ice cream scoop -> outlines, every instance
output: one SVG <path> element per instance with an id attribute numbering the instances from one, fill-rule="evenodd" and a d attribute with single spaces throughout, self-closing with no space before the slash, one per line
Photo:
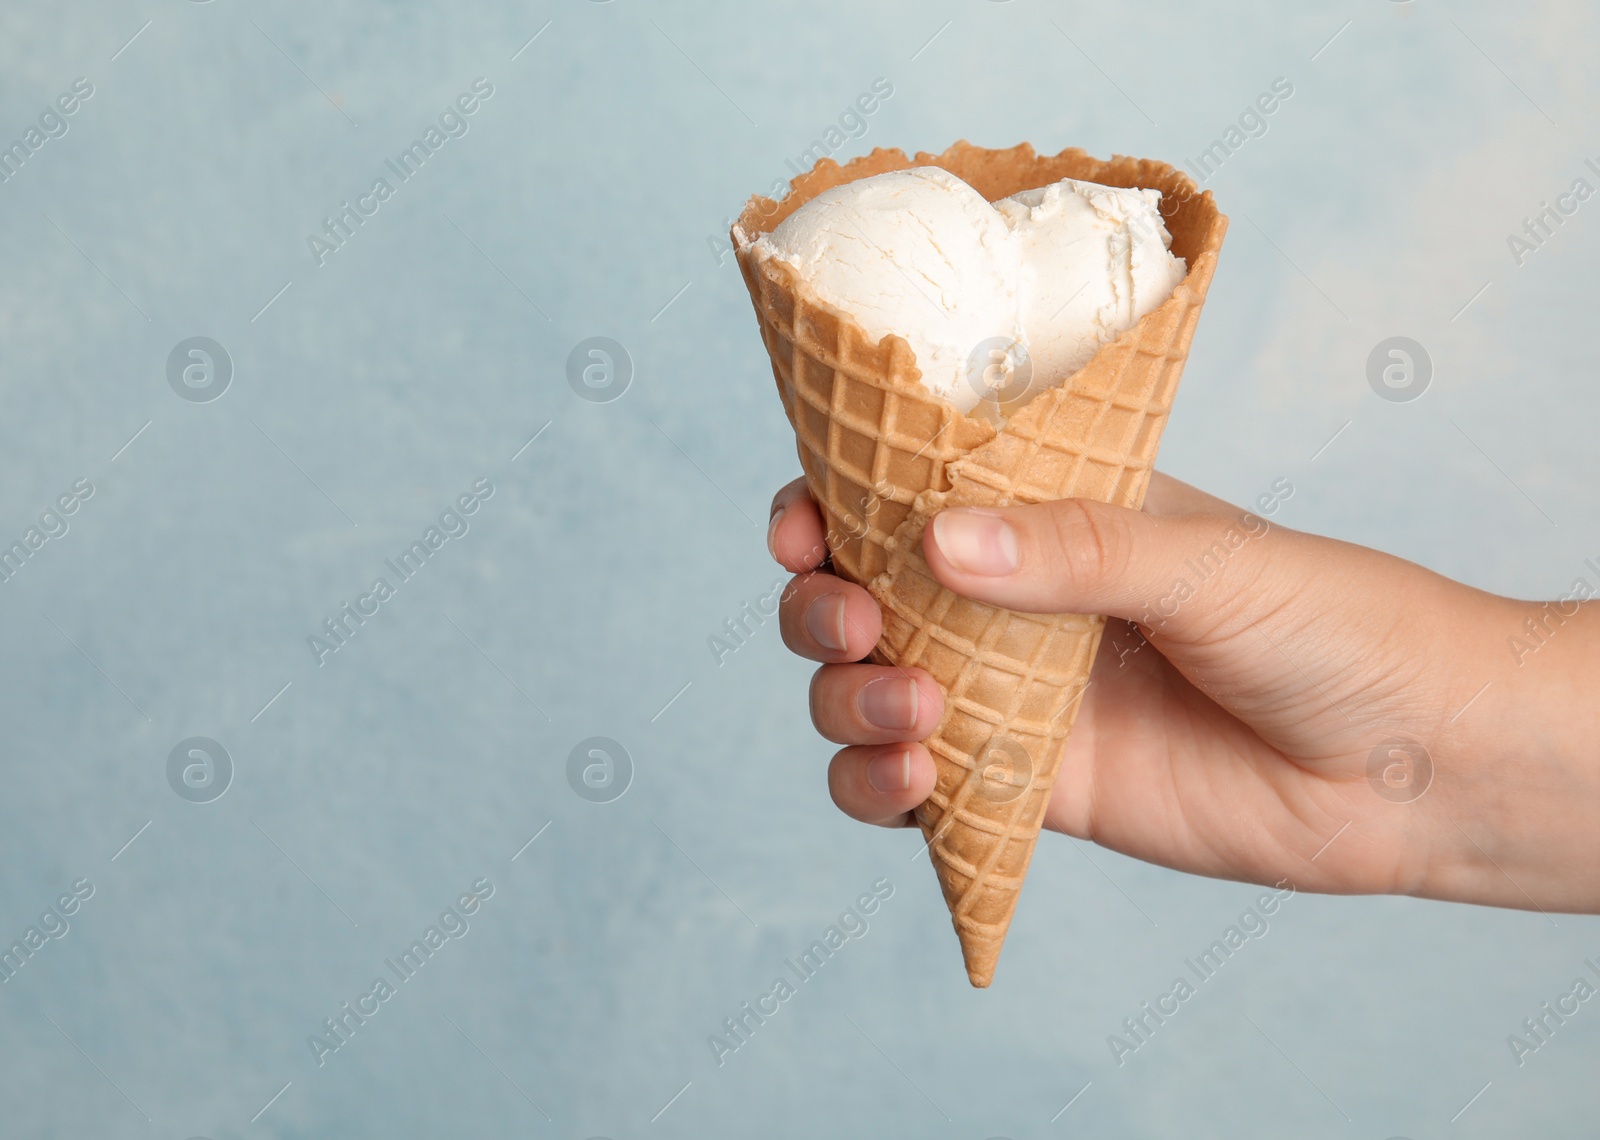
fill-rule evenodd
<path id="1" fill-rule="evenodd" d="M 793 265 L 820 299 L 849 313 L 871 338 L 897 333 L 911 346 L 925 387 L 963 411 L 1000 421 L 1042 390 L 1068 379 L 1099 349 L 1165 300 L 1185 275 L 1185 263 L 1169 252 L 1171 239 L 1161 218 L 1158 191 L 1120 188 L 1067 179 L 990 203 L 962 179 L 938 167 L 918 167 L 857 180 L 817 195 L 754 244 L 756 256 L 772 256 Z"/>
<path id="2" fill-rule="evenodd" d="M 1167 299 L 1186 274 L 1186 262 L 1168 252 L 1172 240 L 1159 211 L 1160 195 L 1156 190 L 1119 188 L 1068 179 L 1044 187 L 1023 191 L 995 203 L 994 209 L 1007 221 L 1020 248 L 1020 315 L 1039 388 L 1056 385 L 1081 368 L 1098 350 Z"/>
<path id="3" fill-rule="evenodd" d="M 795 266 L 821 299 L 844 309 L 875 339 L 894 332 L 909 342 L 927 387 L 968 411 L 978 402 L 979 393 L 966 384 L 966 363 L 975 346 L 985 342 L 1016 343 L 1021 337 L 1018 268 L 1019 246 L 1006 219 L 966 182 L 939 167 L 919 167 L 864 179 L 823 192 L 757 242 L 758 255 L 769 254 Z"/>

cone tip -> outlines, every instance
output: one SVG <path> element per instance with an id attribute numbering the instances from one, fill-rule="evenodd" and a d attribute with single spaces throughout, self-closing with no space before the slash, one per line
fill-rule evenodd
<path id="1" fill-rule="evenodd" d="M 963 960 L 970 983 L 975 988 L 988 988 L 992 982 L 1001 947 L 996 941 L 989 939 L 980 941 L 958 927 L 957 932 L 962 945 Z"/>

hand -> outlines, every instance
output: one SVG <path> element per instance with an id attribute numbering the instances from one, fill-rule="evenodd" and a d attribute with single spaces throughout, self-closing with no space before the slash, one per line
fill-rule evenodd
<path id="1" fill-rule="evenodd" d="M 1155 474 L 1142 512 L 1077 499 L 1001 510 L 945 510 L 925 529 L 924 555 L 941 584 L 968 597 L 1019 611 L 1111 614 L 1046 816 L 1044 826 L 1152 862 L 1198 874 L 1336 893 L 1397 893 L 1543 910 L 1600 911 L 1600 748 L 1600 612 L 1593 606 L 1521 603 L 1489 595 L 1377 551 L 1279 528 L 1175 480 Z M 799 479 L 777 493 L 767 541 L 775 559 L 798 576 L 784 595 L 779 624 L 792 651 L 823 663 L 811 685 L 811 717 L 822 736 L 845 746 L 829 765 L 829 787 L 840 810 L 864 822 L 904 827 L 935 784 L 934 761 L 920 741 L 936 729 L 942 713 L 941 689 L 924 671 L 859 664 L 879 639 L 882 615 L 867 590 L 817 570 L 826 559 L 822 516 Z"/>

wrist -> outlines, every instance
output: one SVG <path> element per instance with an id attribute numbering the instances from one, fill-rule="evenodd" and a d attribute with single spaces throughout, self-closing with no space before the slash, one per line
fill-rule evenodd
<path id="1" fill-rule="evenodd" d="M 1465 643 L 1478 651 L 1462 653 L 1460 636 L 1452 657 L 1459 663 L 1451 690 L 1461 703 L 1444 712 L 1432 755 L 1432 784 L 1420 799 L 1431 858 L 1419 895 L 1540 911 L 1600 912 L 1600 732 L 1600 712 L 1591 680 L 1600 670 L 1600 607 L 1575 603 L 1522 603 L 1495 599 L 1473 620 Z"/>

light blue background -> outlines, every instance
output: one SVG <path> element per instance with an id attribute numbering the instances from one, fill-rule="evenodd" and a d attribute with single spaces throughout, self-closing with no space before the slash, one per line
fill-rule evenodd
<path id="1" fill-rule="evenodd" d="M 1600 204 L 1589 204 L 1519 267 L 1504 240 L 1599 157 L 1594 10 L 1580 4 L 1070 5 L 1035 0 L 796 4 L 141 2 L 61 5 L 10 0 L 0 23 L 0 141 L 16 137 L 80 75 L 96 94 L 0 191 L 0 538 L 11 543 L 79 477 L 97 492 L 1 592 L 0 940 L 9 943 L 80 876 L 97 887 L 70 927 L 0 989 L 0 1132 L 9 1137 L 655 1136 L 1572 1136 L 1593 1134 L 1600 1010 L 1588 1006 L 1520 1069 L 1504 1040 L 1600 953 L 1600 921 L 1402 900 L 1300 897 L 1121 1068 L 1105 1041 L 1256 895 L 1045 836 L 992 991 L 969 989 L 943 903 L 915 837 L 853 825 L 831 806 L 804 701 L 809 667 L 785 653 L 772 622 L 718 666 L 706 639 L 780 579 L 761 541 L 770 493 L 799 470 L 742 282 L 709 240 L 879 76 L 895 90 L 845 155 L 881 145 L 938 150 L 955 139 L 1191 159 L 1280 75 L 1295 94 L 1209 182 L 1234 222 L 1162 452 L 1165 470 L 1237 501 L 1290 479 L 1284 522 L 1390 550 L 1485 588 L 1528 596 L 1558 594 L 1600 550 L 1593 307 Z M 878 877 L 896 886 L 865 938 L 851 943 L 720 1068 L 705 1040 Z M 496 887 L 470 926 L 320 1068 L 305 1041 L 480 876 Z M 352 640 L 319 667 L 305 640 L 481 476 L 494 497 Z M 320 268 L 306 240 L 481 75 L 495 88 L 469 124 Z M 167 752 L 195 734 L 223 742 L 237 768 L 222 799 L 191 805 L 167 786 Z M 622 741 L 637 770 L 622 799 L 593 805 L 568 787 L 567 753 L 594 734 Z M 1436 368 L 1423 399 L 1389 404 L 1367 386 L 1367 353 L 1393 334 L 1419 339 Z M 164 375 L 172 346 L 200 334 L 225 345 L 237 374 L 215 403 L 180 401 Z M 563 371 L 573 345 L 594 335 L 624 343 L 636 376 L 613 404 L 578 400 Z"/>

